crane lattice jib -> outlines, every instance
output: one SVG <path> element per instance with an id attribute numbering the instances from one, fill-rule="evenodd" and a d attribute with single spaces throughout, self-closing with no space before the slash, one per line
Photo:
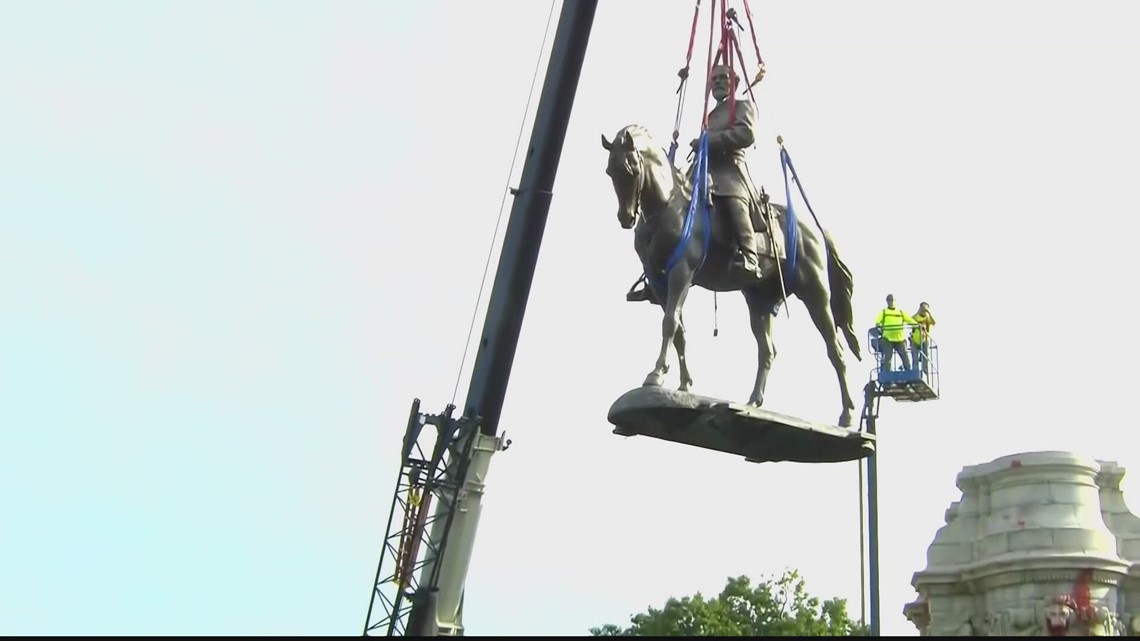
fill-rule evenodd
<path id="1" fill-rule="evenodd" d="M 453 418 L 454 406 L 450 404 L 443 413 L 434 415 L 419 413 L 420 399 L 414 399 L 405 436 L 401 467 L 397 482 L 367 618 L 364 635 L 409 636 L 409 617 L 417 598 L 423 598 L 422 586 L 434 586 L 441 566 L 438 562 L 445 555 L 450 527 L 458 504 L 457 495 L 471 460 L 472 437 L 477 430 L 477 422 Z M 422 576 L 422 570 L 431 561 L 429 576 Z"/>

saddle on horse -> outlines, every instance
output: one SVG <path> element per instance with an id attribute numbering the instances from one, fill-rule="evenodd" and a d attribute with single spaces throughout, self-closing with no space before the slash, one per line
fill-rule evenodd
<path id="1" fill-rule="evenodd" d="M 736 252 L 731 263 L 732 269 L 745 278 L 756 273 L 744 265 L 739 264 L 743 257 L 738 249 L 740 243 L 747 242 L 752 246 L 761 279 L 777 272 L 776 262 L 785 258 L 786 254 L 782 243 L 778 237 L 780 227 L 773 214 L 771 218 L 764 211 L 771 211 L 767 204 L 767 194 L 762 194 L 751 203 L 751 222 L 752 232 L 748 240 L 739 240 L 732 221 L 717 212 L 717 201 L 725 202 L 717 197 L 713 199 L 712 214 L 713 226 L 724 241 L 716 243 Z M 634 282 L 626 296 L 627 301 L 634 302 L 647 301 L 657 305 L 663 304 L 648 284 L 647 277 L 643 274 Z"/>

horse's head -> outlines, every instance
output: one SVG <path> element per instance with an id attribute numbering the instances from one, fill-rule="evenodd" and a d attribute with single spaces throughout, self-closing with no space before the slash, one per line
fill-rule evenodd
<path id="1" fill-rule="evenodd" d="M 603 148 L 609 153 L 606 172 L 611 178 L 618 201 L 617 219 L 624 229 L 633 228 L 639 213 L 648 198 L 651 204 L 667 202 L 673 189 L 672 168 L 662 152 L 653 142 L 647 131 L 638 125 L 630 125 L 621 129 L 612 142 L 602 135 L 601 139 Z"/>

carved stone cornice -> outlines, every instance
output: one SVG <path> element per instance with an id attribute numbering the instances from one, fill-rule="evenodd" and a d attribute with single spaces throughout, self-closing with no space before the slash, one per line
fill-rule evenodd
<path id="1" fill-rule="evenodd" d="M 963 495 L 946 510 L 945 519 L 927 553 L 927 568 L 912 575 L 911 584 L 920 596 L 902 611 L 924 636 L 1038 635 L 1063 623 L 1067 635 L 1120 635 L 1123 620 L 1140 629 L 1140 568 L 1140 519 L 1129 510 L 1119 487 L 1125 471 L 1116 464 L 1066 452 L 1033 452 L 1002 457 L 991 462 L 964 468 L 955 480 Z"/>

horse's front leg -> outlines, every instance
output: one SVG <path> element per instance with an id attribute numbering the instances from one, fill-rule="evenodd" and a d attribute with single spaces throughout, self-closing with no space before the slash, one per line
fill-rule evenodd
<path id="1" fill-rule="evenodd" d="M 669 275 L 667 289 L 666 301 L 663 307 L 664 311 L 662 323 L 662 339 L 658 357 L 655 367 L 646 377 L 643 386 L 661 386 L 668 369 L 667 357 L 670 344 L 674 342 L 680 325 L 680 315 L 691 281 L 691 272 L 682 265 L 677 265 Z"/>

